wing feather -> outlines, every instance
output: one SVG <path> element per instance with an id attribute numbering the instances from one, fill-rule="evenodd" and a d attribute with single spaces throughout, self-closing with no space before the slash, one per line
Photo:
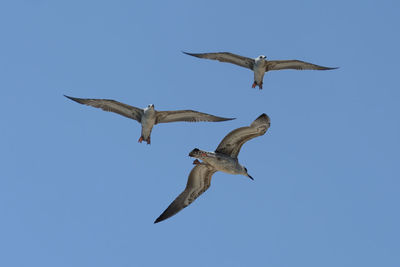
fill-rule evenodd
<path id="1" fill-rule="evenodd" d="M 265 114 L 261 114 L 249 127 L 243 127 L 236 129 L 232 131 L 227 135 L 223 139 L 215 151 L 221 153 L 226 154 L 232 157 L 237 157 L 243 144 L 248 141 L 254 138 L 259 136 L 264 135 L 270 126 L 270 118 Z"/>
<path id="2" fill-rule="evenodd" d="M 64 95 L 66 97 L 78 103 L 98 108 L 100 108 L 105 111 L 109 112 L 113 112 L 121 115 L 135 120 L 139 122 L 141 122 L 141 118 L 143 113 L 143 110 L 136 107 L 125 104 L 114 100 L 104 99 L 90 99 L 76 98 Z"/>
<path id="3" fill-rule="evenodd" d="M 205 113 L 195 111 L 191 110 L 179 110 L 175 111 L 157 111 L 156 118 L 156 124 L 159 123 L 176 122 L 180 121 L 193 122 L 205 121 L 216 122 L 231 120 L 235 119 L 233 118 L 225 118 L 212 115 Z"/>
<path id="4" fill-rule="evenodd" d="M 194 167 L 191 172 L 190 172 L 185 190 L 176 198 L 160 216 L 156 219 L 154 223 L 157 223 L 171 217 L 189 205 L 198 197 L 203 193 L 210 187 L 212 175 L 217 171 L 209 165 L 199 164 Z"/>
<path id="5" fill-rule="evenodd" d="M 267 61 L 266 68 L 267 71 L 274 70 L 290 69 L 301 70 L 328 70 L 337 69 L 336 67 L 334 68 L 321 66 L 306 62 L 298 60 L 270 60 L 272 61 Z"/>
<path id="6" fill-rule="evenodd" d="M 253 70 L 253 68 L 255 60 L 250 58 L 227 52 L 209 53 L 192 53 L 182 52 L 184 53 L 191 56 L 208 59 L 217 60 L 221 62 L 226 62 L 230 63 Z"/>

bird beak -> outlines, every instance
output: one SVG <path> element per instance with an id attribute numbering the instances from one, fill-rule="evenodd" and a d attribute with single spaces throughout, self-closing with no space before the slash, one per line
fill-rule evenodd
<path id="1" fill-rule="evenodd" d="M 247 173 L 247 177 L 248 177 L 253 180 L 254 180 L 254 178 L 248 174 Z"/>

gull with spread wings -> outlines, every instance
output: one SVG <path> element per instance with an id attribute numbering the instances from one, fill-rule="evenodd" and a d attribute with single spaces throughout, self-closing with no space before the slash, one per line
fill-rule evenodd
<path id="1" fill-rule="evenodd" d="M 103 109 L 105 111 L 113 112 L 137 121 L 142 125 L 141 135 L 138 142 L 146 141 L 150 145 L 150 136 L 154 125 L 160 123 L 176 122 L 180 121 L 193 122 L 205 121 L 212 122 L 217 122 L 231 120 L 235 118 L 225 118 L 212 115 L 191 110 L 161 111 L 155 110 L 153 104 L 148 105 L 147 107 L 143 109 L 128 105 L 114 100 L 104 99 L 87 99 L 64 96 L 78 103 Z"/>
<path id="2" fill-rule="evenodd" d="M 259 86 L 260 91 L 263 87 L 263 78 L 265 73 L 269 71 L 276 70 L 288 69 L 303 70 L 330 70 L 338 68 L 325 67 L 302 61 L 298 60 L 267 60 L 265 55 L 261 55 L 254 59 L 242 56 L 227 52 L 209 53 L 192 53 L 182 52 L 185 54 L 196 57 L 201 58 L 208 59 L 217 60 L 221 62 L 226 62 L 241 66 L 249 69 L 254 72 L 254 82 L 252 88 Z"/>
<path id="3" fill-rule="evenodd" d="M 192 163 L 196 165 L 191 171 L 189 175 L 186 187 L 183 191 L 153 223 L 157 223 L 166 219 L 174 215 L 189 205 L 198 197 L 210 187 L 211 179 L 212 176 L 215 172 L 220 171 L 231 174 L 237 174 L 246 176 L 253 180 L 253 179 L 248 173 L 246 168 L 238 162 L 238 155 L 243 144 L 248 141 L 256 137 L 264 135 L 270 126 L 270 118 L 265 114 L 261 114 L 256 120 L 252 122 L 250 126 L 238 128 L 226 135 L 214 152 L 203 151 L 197 148 L 193 149 L 188 155 L 197 159 Z M 204 162 L 200 162 L 198 159 L 202 160 Z"/>

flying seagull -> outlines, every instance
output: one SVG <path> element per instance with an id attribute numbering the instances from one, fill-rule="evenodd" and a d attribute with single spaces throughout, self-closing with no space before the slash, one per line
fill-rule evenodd
<path id="1" fill-rule="evenodd" d="M 249 69 L 254 72 L 254 82 L 252 88 L 259 86 L 260 91 L 263 87 L 263 78 L 265 73 L 269 71 L 276 70 L 288 69 L 305 70 L 328 70 L 337 69 L 336 67 L 332 68 L 328 67 L 325 67 L 302 61 L 298 60 L 267 60 L 265 55 L 261 55 L 254 59 L 242 56 L 227 52 L 209 53 L 192 53 L 182 52 L 185 54 L 196 57 L 201 58 L 216 60 L 222 62 L 226 62 L 241 66 Z"/>
<path id="2" fill-rule="evenodd" d="M 238 174 L 246 176 L 253 180 L 245 167 L 238 162 L 238 155 L 243 144 L 248 141 L 254 138 L 265 134 L 270 125 L 270 118 L 265 114 L 261 114 L 256 120 L 252 122 L 250 126 L 238 128 L 226 135 L 214 152 L 209 152 L 201 150 L 197 148 L 193 149 L 189 154 L 190 157 L 193 157 L 197 159 L 192 163 L 196 165 L 191 171 L 189 175 L 186 187 L 183 191 L 153 223 L 157 223 L 166 219 L 174 215 L 189 205 L 198 197 L 210 187 L 211 179 L 212 176 L 215 172 L 220 171 L 231 174 Z M 198 159 L 202 160 L 204 162 L 200 162 Z"/>
<path id="3" fill-rule="evenodd" d="M 148 105 L 147 107 L 143 109 L 128 105 L 114 100 L 104 99 L 90 99 L 76 98 L 64 95 L 66 97 L 78 103 L 103 109 L 105 111 L 113 112 L 138 121 L 142 126 L 141 135 L 138 142 L 146 141 L 150 145 L 150 137 L 153 126 L 158 123 L 179 122 L 177 121 L 195 122 L 204 121 L 217 122 L 231 120 L 235 118 L 227 118 L 219 117 L 208 114 L 190 110 L 162 111 L 156 111 L 153 104 Z"/>

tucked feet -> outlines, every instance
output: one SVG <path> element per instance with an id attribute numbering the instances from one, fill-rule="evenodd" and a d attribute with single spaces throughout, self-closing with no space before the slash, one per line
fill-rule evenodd
<path id="1" fill-rule="evenodd" d="M 148 145 L 151 144 L 150 137 L 148 137 L 148 139 L 146 141 Z"/>
<path id="2" fill-rule="evenodd" d="M 193 162 L 194 165 L 197 165 L 202 163 L 197 159 L 196 158 Z"/>
<path id="3" fill-rule="evenodd" d="M 252 88 L 255 88 L 257 85 L 255 81 L 252 85 Z"/>
<path id="4" fill-rule="evenodd" d="M 263 88 L 263 83 L 262 81 L 259 85 L 259 90 L 262 90 Z"/>
<path id="5" fill-rule="evenodd" d="M 144 140 L 142 136 L 141 136 L 138 141 L 140 143 L 142 143 L 143 139 Z"/>

